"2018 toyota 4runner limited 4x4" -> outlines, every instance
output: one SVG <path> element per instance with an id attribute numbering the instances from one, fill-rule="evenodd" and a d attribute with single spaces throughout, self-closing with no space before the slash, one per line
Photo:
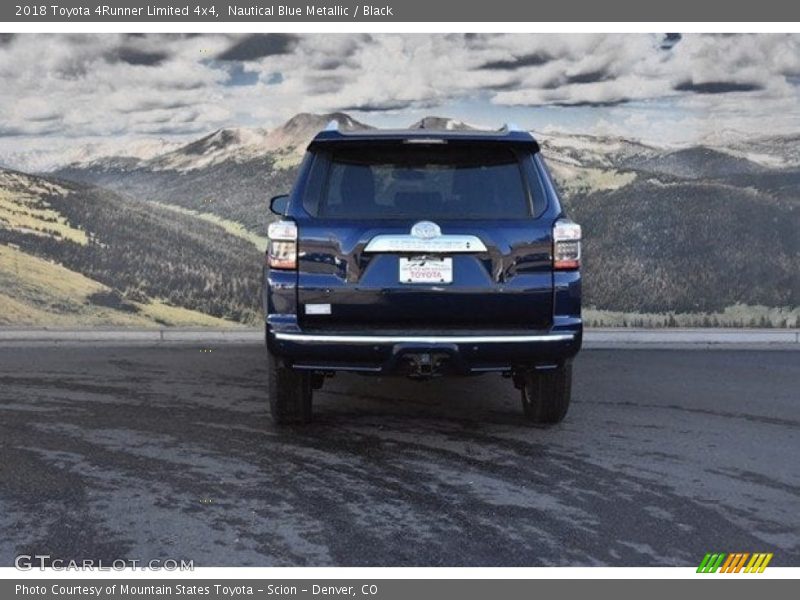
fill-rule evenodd
<path id="1" fill-rule="evenodd" d="M 331 126 L 312 140 L 291 194 L 271 199 L 271 209 L 281 217 L 269 226 L 264 291 L 271 413 L 276 424 L 303 423 L 311 420 L 313 392 L 338 371 L 368 374 L 397 374 L 419 379 L 443 375 L 503 374 L 520 390 L 524 415 L 533 422 L 551 425 L 564 419 L 570 400 L 572 360 L 581 346 L 581 228 L 567 218 L 533 136 L 509 126 L 495 132 L 415 130 L 373 130 L 342 132 Z"/>

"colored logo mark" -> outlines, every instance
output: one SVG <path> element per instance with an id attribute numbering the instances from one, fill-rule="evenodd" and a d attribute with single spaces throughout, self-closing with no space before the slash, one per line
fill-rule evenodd
<path id="1" fill-rule="evenodd" d="M 697 573 L 715 573 L 719 571 L 721 573 L 763 573 L 766 568 L 773 557 L 773 553 L 707 553 L 704 557 L 697 569 Z"/>

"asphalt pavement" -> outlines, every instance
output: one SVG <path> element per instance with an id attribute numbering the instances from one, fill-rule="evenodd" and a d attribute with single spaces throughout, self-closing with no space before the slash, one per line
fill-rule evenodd
<path id="1" fill-rule="evenodd" d="M 64 559 L 193 559 L 196 566 L 400 566 L 697 565 L 706 552 L 775 552 L 772 565 L 800 566 L 800 354 L 791 351 L 707 350 L 586 350 L 576 360 L 573 405 L 564 424 L 545 430 L 523 422 L 516 389 L 498 375 L 421 382 L 337 375 L 315 398 L 316 422 L 305 428 L 277 430 L 268 416 L 264 351 L 260 345 L 32 346 L 0 346 L 0 566 L 11 566 L 17 554 L 45 554 Z"/>

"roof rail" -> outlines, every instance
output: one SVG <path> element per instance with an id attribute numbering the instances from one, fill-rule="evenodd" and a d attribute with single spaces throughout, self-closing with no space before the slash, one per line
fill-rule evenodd
<path id="1" fill-rule="evenodd" d="M 338 131 L 339 129 L 339 124 L 337 120 L 335 119 L 330 120 L 324 129 L 324 131 Z"/>

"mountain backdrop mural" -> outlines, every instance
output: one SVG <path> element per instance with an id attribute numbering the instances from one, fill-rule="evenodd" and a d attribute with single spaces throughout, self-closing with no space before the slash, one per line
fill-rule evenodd
<path id="1" fill-rule="evenodd" d="M 289 191 L 309 140 L 333 119 L 344 130 L 391 125 L 429 128 L 470 128 L 490 115 L 520 118 L 526 107 L 549 125 L 532 127 L 571 216 L 584 227 L 585 308 L 589 325 L 800 327 L 800 132 L 795 111 L 788 121 L 757 127 L 747 115 L 700 130 L 692 120 L 711 106 L 696 107 L 697 102 L 728 102 L 730 94 L 742 105 L 768 90 L 773 103 L 777 84 L 764 81 L 759 89 L 720 85 L 680 91 L 680 72 L 668 101 L 650 99 L 667 115 L 642 125 L 649 135 L 634 135 L 643 110 L 640 98 L 584 97 L 546 99 L 544 86 L 525 82 L 523 76 L 568 58 L 530 59 L 537 43 L 523 36 L 532 49 L 499 53 L 476 47 L 484 62 L 470 69 L 489 87 L 488 73 L 514 73 L 518 88 L 544 97 L 512 101 L 513 109 L 467 107 L 455 100 L 464 89 L 440 99 L 435 89 L 428 100 L 414 98 L 393 104 L 380 98 L 346 99 L 317 81 L 319 95 L 336 111 L 299 112 L 270 127 L 251 124 L 196 130 L 217 122 L 180 121 L 184 107 L 167 108 L 159 101 L 136 110 L 157 113 L 171 125 L 161 129 L 131 122 L 124 125 L 137 136 L 113 134 L 63 137 L 64 131 L 78 126 L 56 96 L 77 76 L 57 64 L 47 85 L 53 94 L 53 119 L 28 114 L 21 104 L 0 118 L 0 326 L 234 326 L 259 324 L 261 269 L 271 196 Z M 267 96 L 293 77 L 282 65 L 312 41 L 293 36 L 277 54 L 237 38 L 212 39 L 217 57 L 193 62 L 237 81 L 256 72 Z M 136 48 L 154 64 L 116 64 L 111 54 L 102 59 L 105 68 L 137 74 L 178 61 L 185 47 L 199 42 L 170 40 L 160 59 L 137 38 L 96 41 L 90 36 L 88 53 L 109 52 L 114 43 Z M 369 40 L 354 39 L 352 48 L 336 37 L 332 54 L 358 56 L 372 51 Z M 666 37 L 653 49 L 665 60 L 676 60 L 682 39 Z M 786 63 L 781 72 L 796 104 L 800 65 Z M 563 87 L 592 85 L 595 92 L 612 93 L 598 74 L 582 85 L 575 74 Z M 663 119 L 694 127 L 692 135 L 669 135 Z M 316 78 L 359 67 L 342 63 L 312 73 Z M 430 105 L 450 110 L 451 116 L 431 116 L 424 112 Z M 336 84 L 342 89 L 359 81 L 342 75 Z M 500 103 L 509 89 L 506 85 L 486 105 Z M 65 48 L 79 55 L 73 40 L 61 40 Z M 129 118 L 121 107 L 108 118 Z M 3 45 L 28 44 L 27 35 Z M 4 74 L 4 50 L 0 45 L 0 74 Z M 205 86 L 241 87 L 212 81 Z M 8 105 L 11 86 L 0 94 Z M 242 123 L 229 115 L 220 121 Z M 500 44 L 487 38 L 482 45 Z"/>

